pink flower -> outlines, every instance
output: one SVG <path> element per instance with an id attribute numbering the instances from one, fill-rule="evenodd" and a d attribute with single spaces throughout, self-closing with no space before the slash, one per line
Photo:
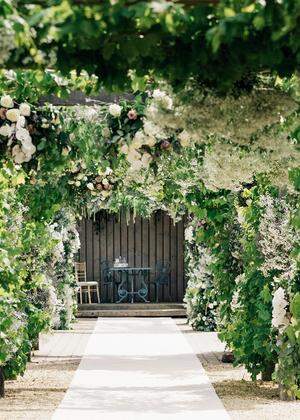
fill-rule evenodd
<path id="1" fill-rule="evenodd" d="M 128 113 L 127 115 L 130 120 L 136 120 L 137 118 L 137 112 L 133 109 L 131 109 Z"/>

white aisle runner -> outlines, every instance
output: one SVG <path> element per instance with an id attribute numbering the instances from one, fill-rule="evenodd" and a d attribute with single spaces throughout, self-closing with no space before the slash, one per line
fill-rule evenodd
<path id="1" fill-rule="evenodd" d="M 99 318 L 88 343 L 82 360 L 75 374 L 72 382 L 63 400 L 53 416 L 52 420 L 92 420 L 180 420 L 218 420 L 229 419 L 228 415 L 210 383 L 205 371 L 184 336 L 171 318 Z"/>

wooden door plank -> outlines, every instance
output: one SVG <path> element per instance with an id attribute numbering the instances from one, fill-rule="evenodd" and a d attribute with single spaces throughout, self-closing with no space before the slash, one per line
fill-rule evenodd
<path id="1" fill-rule="evenodd" d="M 151 281 L 154 279 L 155 275 L 156 253 L 156 213 L 154 213 L 149 220 L 148 231 L 148 238 L 149 260 L 149 266 L 152 268 Z M 152 285 L 149 290 L 149 299 L 151 302 L 155 301 L 155 290 L 153 285 Z"/>
<path id="2" fill-rule="evenodd" d="M 100 281 L 100 259 L 99 238 L 99 218 L 96 214 L 93 223 L 93 265 L 94 281 Z"/>
<path id="3" fill-rule="evenodd" d="M 164 216 L 162 211 L 158 211 L 157 214 L 157 229 L 156 246 L 157 250 L 156 255 L 156 263 L 158 262 L 162 262 L 164 259 L 164 253 L 163 255 L 164 247 Z M 162 300 L 162 289 L 160 286 L 158 289 L 159 302 L 163 301 Z"/>
<path id="4" fill-rule="evenodd" d="M 164 212 L 163 215 L 163 259 L 165 263 L 170 263 L 170 218 L 167 213 Z M 162 302 L 166 302 L 170 300 L 169 284 L 168 286 L 163 286 L 162 295 Z M 170 274 L 169 276 L 169 283 L 170 281 Z"/>

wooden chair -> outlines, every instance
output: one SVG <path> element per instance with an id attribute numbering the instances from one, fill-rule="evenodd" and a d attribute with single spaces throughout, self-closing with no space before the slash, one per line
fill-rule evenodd
<path id="1" fill-rule="evenodd" d="M 87 281 L 86 270 L 86 263 L 84 262 L 75 262 L 75 276 L 78 287 L 79 300 L 80 304 L 84 303 L 82 298 L 84 293 L 87 295 L 88 299 L 88 303 L 91 304 L 92 302 L 91 295 L 92 293 L 96 293 L 97 299 L 97 303 L 100 303 L 99 288 L 98 282 L 96 281 Z"/>

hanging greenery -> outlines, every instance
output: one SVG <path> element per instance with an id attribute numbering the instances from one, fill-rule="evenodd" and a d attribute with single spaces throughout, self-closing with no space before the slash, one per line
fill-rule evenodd
<path id="1" fill-rule="evenodd" d="M 101 83 L 113 89 L 137 87 L 145 87 L 145 81 L 152 78 L 168 80 L 173 87 L 184 86 L 191 77 L 208 86 L 226 91 L 235 85 L 248 90 L 259 72 L 264 71 L 290 77 L 299 66 L 299 5 L 297 0 L 276 1 L 230 0 L 221 0 L 217 2 L 189 1 L 149 1 L 107 0 L 99 2 L 85 0 L 45 1 L 1 0 L 0 14 L 5 17 L 2 27 L 7 29 L 2 42 L 3 46 L 2 61 L 9 67 L 14 67 L 15 63 L 24 67 L 49 67 L 66 72 L 70 70 L 85 70 L 98 76 Z M 13 36 L 15 44 L 11 42 Z"/>

